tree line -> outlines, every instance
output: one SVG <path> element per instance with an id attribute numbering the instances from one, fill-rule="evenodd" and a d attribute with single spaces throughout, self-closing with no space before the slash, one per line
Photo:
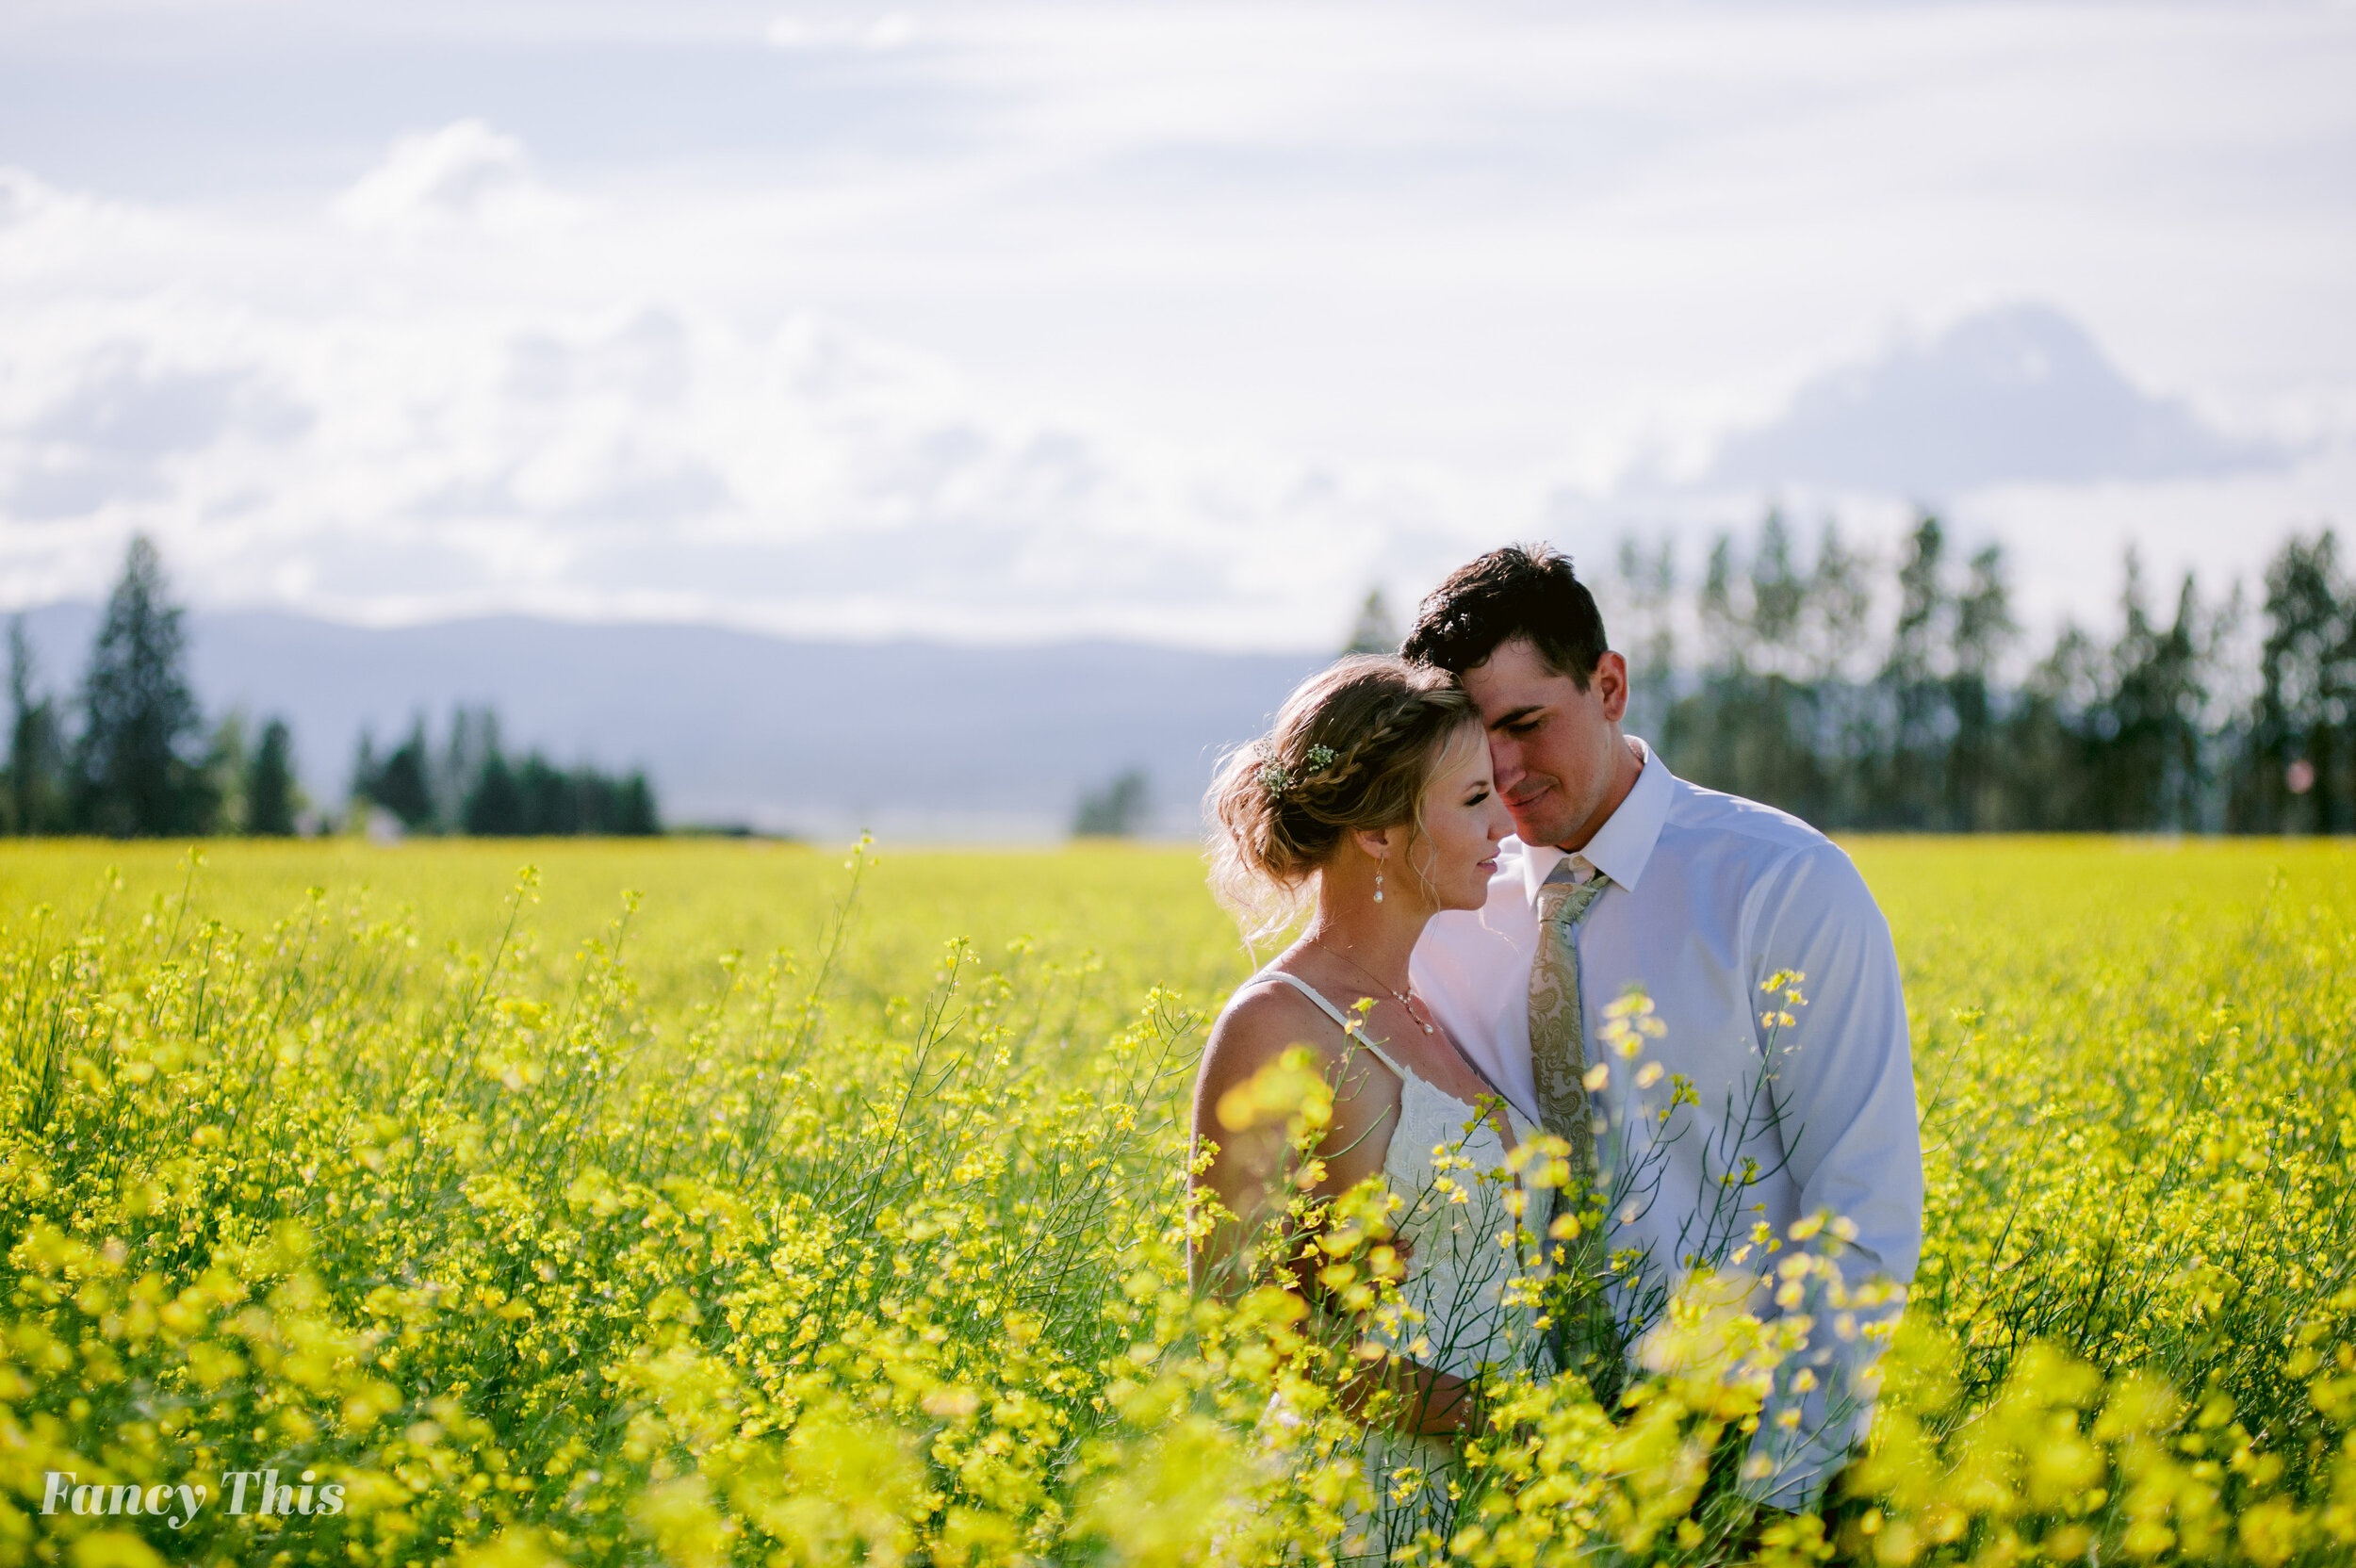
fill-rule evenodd
<path id="1" fill-rule="evenodd" d="M 108 599 L 78 691 L 69 703 L 43 692 L 22 615 L 10 623 L 8 662 L 10 723 L 0 808 L 0 830 L 14 835 L 89 834 L 120 838 L 229 834 L 285 836 L 335 825 L 306 801 L 296 778 L 291 728 L 272 716 L 250 741 L 246 717 L 234 711 L 207 727 L 188 680 L 182 609 L 172 602 L 160 556 L 147 539 L 132 540 L 123 572 Z M 351 803 L 356 811 L 385 809 L 408 830 L 498 835 L 661 832 L 653 789 L 643 773 L 611 776 L 589 767 L 564 770 L 535 751 L 513 760 L 499 748 L 496 718 L 485 709 L 459 714 L 452 746 L 429 757 L 420 720 L 408 742 L 380 761 L 364 734 Z"/>
<path id="2" fill-rule="evenodd" d="M 10 625 L 8 664 L 10 716 L 5 797 L 0 799 L 0 826 L 16 835 L 79 833 L 119 837 L 237 833 L 280 837 L 294 834 L 304 804 L 295 777 L 291 730 L 283 719 L 270 718 L 250 744 L 244 716 L 232 712 L 207 730 L 186 677 L 182 612 L 169 600 L 161 562 L 149 541 L 139 537 L 130 547 L 122 578 L 108 599 L 76 700 L 70 709 L 39 689 L 39 672 L 21 615 Z"/>
<path id="3" fill-rule="evenodd" d="M 354 798 L 390 812 L 409 833 L 462 833 L 478 836 L 650 835 L 662 832 L 651 786 L 642 771 L 613 776 L 587 766 L 568 770 L 553 764 L 536 750 L 513 760 L 500 748 L 497 717 L 490 710 L 460 708 L 454 712 L 444 745 L 430 746 L 423 718 L 416 720 L 407 738 L 380 759 L 369 736 L 363 734 L 354 766 Z"/>
<path id="4" fill-rule="evenodd" d="M 2332 531 L 2289 538 L 2268 564 L 2255 617 L 2238 586 L 2212 600 L 2187 573 L 2169 602 L 2155 606 L 2134 552 L 2125 561 L 2118 631 L 2106 639 L 2068 622 L 2040 652 L 2024 651 L 1999 547 L 1959 559 L 1937 516 L 1920 516 L 1885 577 L 1830 524 L 1805 563 L 1782 516 L 1769 514 L 1747 553 L 1720 535 L 1696 583 L 1681 584 L 1670 549 L 1625 542 L 1603 595 L 1615 645 L 1629 654 L 1634 690 L 1628 727 L 1653 740 L 1681 776 L 1778 806 L 1824 827 L 1888 830 L 2337 833 L 2356 830 L 2356 594 L 2340 566 Z"/>
<path id="5" fill-rule="evenodd" d="M 1628 722 L 1684 776 L 1781 807 L 1824 827 L 1932 831 L 2044 830 L 2330 833 L 2356 832 L 2356 596 L 2331 531 L 2288 538 L 2269 564 L 2254 609 L 2237 587 L 2212 600 L 2189 575 L 2156 607 L 2133 552 L 2125 561 L 2118 631 L 2106 638 L 2067 623 L 2041 650 L 2025 650 L 1998 547 L 1960 558 L 1937 516 L 1921 516 L 1887 569 L 1827 526 L 1806 560 L 1784 518 L 1771 513 L 1747 550 L 1720 535 L 1697 582 L 1682 582 L 1669 547 L 1623 543 L 1615 571 L 1596 582 L 1616 645 L 1630 656 L 1635 687 Z M 207 727 L 186 677 L 186 635 L 153 545 L 134 539 L 71 703 L 43 693 L 21 616 L 8 635 L 9 726 L 0 829 L 12 834 L 285 835 L 327 820 L 308 808 L 295 777 L 291 729 L 274 716 L 254 730 L 235 712 Z M 460 710 L 436 746 L 420 718 L 388 753 L 361 738 L 352 804 L 386 813 L 409 832 L 646 834 L 662 830 L 653 790 L 643 773 L 614 775 L 505 752 L 488 710 Z M 1122 778 L 1082 803 L 1080 833 L 1135 832 L 1146 803 L 1143 778 Z M 1396 645 L 1380 596 L 1370 596 L 1350 639 L 1354 647 Z"/>

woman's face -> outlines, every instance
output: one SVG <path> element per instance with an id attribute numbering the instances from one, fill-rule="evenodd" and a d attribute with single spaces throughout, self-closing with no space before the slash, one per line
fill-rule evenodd
<path id="1" fill-rule="evenodd" d="M 1490 756 L 1481 730 L 1469 724 L 1452 739 L 1426 786 L 1420 808 L 1421 832 L 1411 841 L 1407 858 L 1440 909 L 1472 909 L 1483 906 L 1500 840 L 1513 830 L 1512 817 L 1495 789 Z"/>

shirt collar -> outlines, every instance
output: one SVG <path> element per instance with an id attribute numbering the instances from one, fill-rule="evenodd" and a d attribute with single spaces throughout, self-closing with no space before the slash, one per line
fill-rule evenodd
<path id="1" fill-rule="evenodd" d="M 1634 890 L 1657 843 L 1670 807 L 1674 780 L 1663 762 L 1645 742 L 1629 737 L 1644 757 L 1640 776 L 1628 793 L 1579 854 L 1601 874 L 1624 890 Z M 1541 885 L 1568 854 L 1554 845 L 1525 845 L 1521 867 L 1527 896 L 1534 906 Z"/>

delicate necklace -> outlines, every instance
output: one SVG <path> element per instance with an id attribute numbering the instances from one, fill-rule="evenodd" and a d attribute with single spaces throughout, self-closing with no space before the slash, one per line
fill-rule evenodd
<path id="1" fill-rule="evenodd" d="M 1366 968 L 1340 952 L 1328 946 L 1317 939 L 1311 938 L 1309 942 L 1343 961 L 1390 995 L 1428 1037 L 1436 1033 L 1435 1026 L 1417 1014 L 1410 996 L 1394 989 Z"/>

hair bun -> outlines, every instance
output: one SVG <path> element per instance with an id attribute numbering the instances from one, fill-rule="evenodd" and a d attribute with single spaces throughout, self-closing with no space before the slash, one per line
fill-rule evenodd
<path id="1" fill-rule="evenodd" d="M 1345 658 L 1306 680 L 1289 695 L 1269 733 L 1226 757 L 1206 800 L 1216 829 L 1211 857 L 1213 890 L 1256 940 L 1283 929 L 1300 914 L 1312 877 L 1349 832 L 1392 826 L 1411 821 L 1446 740 L 1478 712 L 1446 672 L 1381 654 Z"/>

